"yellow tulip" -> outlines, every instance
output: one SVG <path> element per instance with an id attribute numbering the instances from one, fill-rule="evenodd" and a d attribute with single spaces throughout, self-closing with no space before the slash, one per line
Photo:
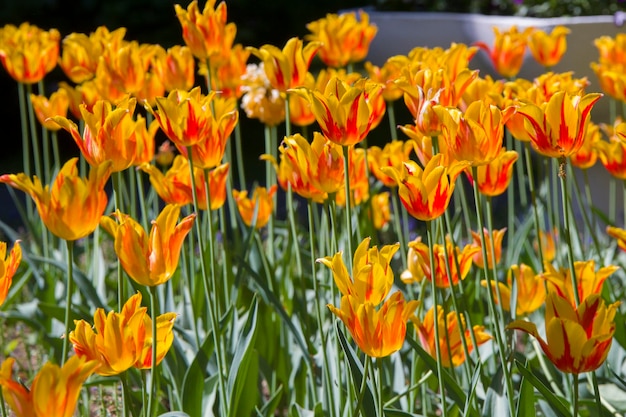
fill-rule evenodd
<path id="1" fill-rule="evenodd" d="M 607 306 L 599 294 L 593 294 L 583 299 L 579 307 L 575 308 L 568 300 L 555 293 L 549 293 L 546 302 L 545 322 L 546 334 L 546 340 L 540 336 L 535 324 L 525 321 L 517 320 L 508 325 L 507 329 L 515 329 L 524 331 L 537 339 L 549 360 L 562 372 L 576 374 L 593 371 L 601 366 L 607 357 L 615 330 L 615 323 L 614 319 L 619 302 Z"/>
<path id="2" fill-rule="evenodd" d="M 95 230 L 106 207 L 108 199 L 104 187 L 110 175 L 110 161 L 92 168 L 87 179 L 78 176 L 77 162 L 79 158 L 73 158 L 64 164 L 54 181 L 51 188 L 47 185 L 43 187 L 39 178 L 30 179 L 24 173 L 16 174 L 7 174 L 0 176 L 0 181 L 29 194 L 34 200 L 40 217 L 44 224 L 55 236 L 69 241 L 73 241 L 87 236 Z"/>
<path id="3" fill-rule="evenodd" d="M 66 91 L 62 89 L 60 89 L 51 94 L 49 98 L 42 96 L 31 94 L 31 100 L 37 120 L 47 129 L 53 131 L 59 130 L 62 127 L 52 120 L 47 120 L 55 116 L 59 116 L 66 117 L 69 105 L 69 98 Z"/>
<path id="4" fill-rule="evenodd" d="M 360 243 L 355 252 L 353 260 L 353 274 L 351 278 L 342 258 L 342 251 L 331 257 L 320 258 L 316 260 L 331 269 L 336 285 L 344 296 L 350 295 L 358 304 L 370 303 L 376 306 L 386 298 L 393 285 L 394 275 L 390 264 L 394 254 L 399 248 L 399 243 L 392 245 L 386 245 L 379 251 L 377 247 L 369 248 L 371 238 L 366 238 Z"/>
<path id="5" fill-rule="evenodd" d="M 90 361 L 74 356 L 69 358 L 62 368 L 49 362 L 43 365 L 35 377 L 29 390 L 23 384 L 13 379 L 13 367 L 15 359 L 7 358 L 0 369 L 0 384 L 4 398 L 17 417 L 73 417 L 83 383 L 99 366 L 98 361 Z"/>
<path id="6" fill-rule="evenodd" d="M 7 247 L 6 242 L 0 241 L 0 305 L 2 305 L 5 301 L 12 283 L 13 277 L 19 266 L 22 258 L 22 253 L 19 240 L 14 243 L 14 245 L 7 257 L 6 251 Z"/>
<path id="7" fill-rule="evenodd" d="M 264 227 L 268 222 L 273 210 L 273 197 L 277 189 L 277 185 L 272 185 L 269 190 L 264 187 L 256 187 L 251 198 L 249 198 L 246 191 L 233 190 L 233 197 L 239 212 L 245 224 L 250 227 L 254 222 L 257 229 Z M 256 218 L 254 216 L 256 210 Z"/>
<path id="8" fill-rule="evenodd" d="M 114 248 L 119 260 L 127 274 L 139 284 L 147 286 L 154 286 L 162 284 L 168 281 L 174 273 L 178 265 L 180 251 L 186 236 L 192 227 L 196 216 L 192 214 L 184 218 L 176 225 L 180 212 L 180 206 L 170 204 L 163 209 L 152 225 L 149 236 L 138 222 L 128 215 L 119 212 L 115 212 L 116 221 L 110 217 L 104 216 L 100 222 L 101 226 L 114 237 Z"/>
<path id="9" fill-rule="evenodd" d="M 508 272 L 506 285 L 502 282 L 497 282 L 501 296 L 502 308 L 506 311 L 511 311 L 511 305 L 514 301 L 516 307 L 515 312 L 517 316 L 526 315 L 538 309 L 544 304 L 546 296 L 545 282 L 542 276 L 536 274 L 530 266 L 523 264 L 518 265 L 512 265 Z M 517 295 L 516 300 L 511 300 L 514 284 Z M 492 290 L 496 295 L 495 288 L 496 282 L 491 281 Z M 487 287 L 487 280 L 481 280 L 481 286 Z"/>
<path id="10" fill-rule="evenodd" d="M 569 29 L 560 25 L 553 28 L 550 34 L 538 29 L 533 30 L 530 35 L 528 41 L 528 46 L 531 53 L 537 62 L 545 67 L 553 67 L 560 61 L 567 48 L 566 35 L 570 33 Z"/>
<path id="11" fill-rule="evenodd" d="M 332 305 L 327 305 L 331 312 L 341 319 L 347 327 L 355 342 L 364 353 L 372 357 L 385 357 L 399 350 L 404 342 L 406 335 L 406 323 L 417 307 L 419 302 L 414 300 L 406 302 L 402 293 L 398 291 L 391 295 L 379 310 L 376 310 L 375 305 L 370 302 L 361 303 L 356 296 L 344 295 L 341 300 L 341 304 L 339 309 Z"/>

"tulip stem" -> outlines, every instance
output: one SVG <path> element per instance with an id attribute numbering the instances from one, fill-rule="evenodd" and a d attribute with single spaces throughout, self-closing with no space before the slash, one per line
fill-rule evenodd
<path id="1" fill-rule="evenodd" d="M 274 215 L 271 214 L 268 221 L 267 228 L 268 237 L 267 238 L 269 242 L 267 256 L 269 261 L 273 266 L 275 257 L 274 254 Z M 271 131 L 272 127 L 265 125 L 264 133 L 265 139 L 265 153 L 275 158 L 275 152 L 272 146 L 272 136 Z M 271 164 L 267 163 L 266 166 L 266 181 L 265 185 L 268 190 L 275 182 L 275 175 L 271 175 L 275 172 Z M 271 197 L 275 200 L 275 195 Z M 276 206 L 276 201 L 274 201 L 274 206 Z"/>
<path id="2" fill-rule="evenodd" d="M 246 189 L 247 185 L 245 177 L 245 173 L 243 156 L 242 143 L 242 139 L 240 123 L 236 123 L 234 131 L 235 141 L 236 155 L 237 165 L 239 180 L 239 185 L 240 189 Z"/>
<path id="3" fill-rule="evenodd" d="M 442 417 L 447 417 L 447 412 L 445 388 L 443 378 L 443 369 L 441 348 L 440 343 L 439 327 L 437 322 L 438 312 L 437 294 L 436 279 L 433 274 L 435 262 L 434 247 L 434 237 L 432 221 L 427 221 L 426 224 L 429 254 L 429 263 L 431 267 L 431 288 L 433 303 L 433 311 L 435 324 L 434 326 L 435 343 L 437 374 L 439 388 L 441 400 Z"/>
<path id="4" fill-rule="evenodd" d="M 18 82 L 18 95 L 20 111 L 20 117 L 22 136 L 23 164 L 24 173 L 29 177 L 31 177 L 31 154 L 28 128 L 28 124 L 24 85 L 23 83 Z M 28 221 L 29 224 L 33 219 L 34 211 L 33 201 L 30 199 L 26 199 L 26 209 Z"/>
<path id="5" fill-rule="evenodd" d="M 348 272 L 352 274 L 352 257 L 353 253 L 352 248 L 352 233 L 353 235 L 352 226 L 351 199 L 349 171 L 350 165 L 350 146 L 343 146 L 344 168 L 345 196 L 345 210 L 346 232 L 347 238 L 346 240 L 348 256 L 348 266 L 349 264 Z"/>
<path id="6" fill-rule="evenodd" d="M 579 391 L 579 375 L 573 372 L 572 377 L 573 380 L 572 395 L 573 396 L 572 401 L 573 417 L 578 417 L 578 407 Z"/>
<path id="7" fill-rule="evenodd" d="M 402 254 L 401 258 L 402 262 L 403 270 L 407 270 L 407 245 L 405 235 L 403 234 L 401 221 L 400 214 L 399 191 L 399 187 L 395 187 L 392 191 L 392 196 L 393 220 L 395 231 L 399 241 L 400 245 L 400 249 Z"/>
<path id="8" fill-rule="evenodd" d="M 378 416 L 384 417 L 384 408 L 383 391 L 384 387 L 383 380 L 384 382 L 384 377 L 383 356 L 376 359 L 378 371 L 378 389 L 377 391 L 378 395 L 378 399 L 377 403 L 378 407 Z"/>
<path id="9" fill-rule="evenodd" d="M 115 210 L 122 210 L 122 181 L 121 172 L 114 172 L 113 175 L 113 187 L 115 206 Z M 117 265 L 117 278 L 118 286 L 117 290 L 118 306 L 120 311 L 124 303 L 124 283 L 122 267 L 120 262 L 118 258 Z"/>
<path id="10" fill-rule="evenodd" d="M 73 241 L 69 240 L 66 240 L 67 254 L 67 273 L 66 296 L 66 303 L 64 324 L 65 330 L 65 334 L 63 338 L 63 344 L 61 366 L 64 365 L 67 357 L 69 345 L 69 334 L 71 310 L 71 304 L 73 289 Z"/>
<path id="11" fill-rule="evenodd" d="M 147 416 L 150 417 L 154 415 L 153 406 L 158 395 L 157 392 L 157 375 L 156 371 L 157 353 L 157 294 L 155 286 L 149 286 L 150 300 L 150 308 L 152 319 L 152 347 L 151 351 L 150 384 L 148 395 L 148 409 Z"/>
<path id="12" fill-rule="evenodd" d="M 562 202 L 564 226 L 564 236 L 568 252 L 568 262 L 570 270 L 570 277 L 572 281 L 572 288 L 576 305 L 577 307 L 580 303 L 580 296 L 577 281 L 574 260 L 573 246 L 572 245 L 570 231 L 570 223 L 568 203 L 569 201 L 568 190 L 566 180 L 566 158 L 561 156 L 558 175 L 560 179 L 561 187 Z"/>
<path id="13" fill-rule="evenodd" d="M 0 391 L 0 412 L 2 417 L 7 417 L 7 412 L 5 403 L 4 399 L 1 388 Z"/>
<path id="14" fill-rule="evenodd" d="M 372 359 L 369 355 L 365 355 L 365 361 L 363 373 L 361 380 L 360 388 L 358 394 L 356 406 L 355 413 L 354 417 L 359 417 L 361 411 L 363 398 L 368 376 L 371 363 Z M 356 383 L 356 379 L 354 382 Z"/>
<path id="15" fill-rule="evenodd" d="M 498 313 L 495 303 L 493 292 L 490 290 L 492 286 L 492 279 L 487 260 L 487 250 L 483 228 L 482 211 L 480 195 L 477 181 L 473 181 L 473 185 L 476 214 L 478 225 L 479 234 L 481 242 L 481 248 L 483 259 L 483 269 L 487 284 L 488 305 L 490 316 L 493 317 L 493 329 L 498 349 L 500 364 L 502 367 L 507 390 L 507 396 L 509 403 L 509 411 L 511 416 L 515 416 L 515 409 L 514 392 L 509 369 L 506 358 L 505 345 L 501 331 L 501 317 Z M 472 174 L 473 178 L 478 178 L 478 168 L 472 165 Z"/>
<path id="16" fill-rule="evenodd" d="M 529 146 L 524 146 L 525 155 L 524 158 L 526 163 L 528 180 L 530 193 L 531 205 L 532 205 L 534 222 L 537 239 L 537 250 L 541 267 L 545 266 L 544 265 L 543 252 L 541 234 L 541 227 L 538 206 L 536 189 L 535 189 L 533 173 L 531 153 L 530 152 Z M 509 235 L 514 231 L 508 231 Z"/>
<path id="17" fill-rule="evenodd" d="M 396 119 L 395 114 L 394 101 L 387 101 L 387 112 L 391 137 L 392 141 L 398 140 L 397 133 Z"/>

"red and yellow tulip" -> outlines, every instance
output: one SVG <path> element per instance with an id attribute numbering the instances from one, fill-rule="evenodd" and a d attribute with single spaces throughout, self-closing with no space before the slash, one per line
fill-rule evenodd
<path id="1" fill-rule="evenodd" d="M 250 199 L 246 190 L 241 191 L 235 190 L 232 192 L 234 200 L 237 205 L 238 210 L 245 224 L 250 227 L 254 224 L 257 229 L 263 228 L 268 223 L 273 211 L 273 203 L 274 195 L 277 190 L 277 185 L 272 185 L 269 190 L 264 187 L 256 187 Z"/>

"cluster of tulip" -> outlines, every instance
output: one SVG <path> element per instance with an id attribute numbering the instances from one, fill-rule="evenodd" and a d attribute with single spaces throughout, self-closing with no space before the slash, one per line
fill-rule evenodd
<path id="1" fill-rule="evenodd" d="M 595 371 L 606 361 L 621 313 L 614 290 L 603 290 L 604 281 L 620 268 L 611 264 L 596 269 L 596 263 L 619 258 L 604 255 L 615 241 L 626 252 L 626 230 L 615 227 L 615 214 L 609 214 L 606 236 L 577 193 L 585 223 L 584 234 L 572 216 L 572 168 L 587 170 L 599 159 L 615 178 L 626 179 L 626 125 L 617 117 L 613 126 L 592 124 L 590 114 L 601 93 L 584 93 L 589 81 L 550 71 L 566 51 L 567 29 L 495 32 L 495 46 L 452 44 L 449 49 L 416 47 L 406 55 L 390 57 L 381 67 L 366 62 L 363 74 L 352 70 L 365 58 L 376 30 L 364 12 L 327 16 L 309 24 L 308 42 L 292 37 L 282 49 L 269 44 L 256 48 L 234 44 L 237 27 L 227 21 L 227 4 L 208 0 L 202 11 L 195 0 L 186 8 L 175 6 L 186 46 L 143 45 L 125 39 L 125 30 L 101 27 L 89 35 L 74 33 L 62 39 L 57 30 L 45 31 L 26 23 L 0 29 L 0 61 L 19 86 L 23 131 L 24 173 L 1 175 L 0 181 L 31 196 L 24 209 L 28 262 L 21 268 L 22 248 L 18 239 L 7 257 L 6 244 L 0 241 L 0 301 L 5 302 L 15 273 L 34 270 L 49 281 L 66 272 L 62 352 L 51 349 L 51 363 L 44 364 L 27 388 L 13 379 L 13 358 L 4 359 L 0 372 L 3 398 L 18 416 L 69 416 L 75 411 L 82 385 L 92 373 L 117 379 L 124 389 L 123 414 L 155 415 L 170 408 L 194 415 L 271 415 L 282 405 L 293 415 L 322 406 L 326 415 L 383 415 L 391 408 L 399 415 L 447 413 L 452 406 L 471 416 L 499 404 L 513 417 L 538 391 L 550 407 L 569 412 L 560 399 L 570 392 L 573 415 L 578 415 L 578 375 L 588 373 L 598 409 L 613 408 L 600 393 Z M 257 186 L 248 197 L 238 106 L 265 125 L 266 187 Z M 616 101 L 626 101 L 626 36 L 597 40 L 601 61 L 593 66 L 603 90 Z M 514 328 L 532 335 L 555 368 L 572 377 L 574 387 L 562 391 L 533 340 L 512 335 Z M 527 49 L 548 71 L 534 80 L 516 79 Z M 504 80 L 480 76 L 469 61 L 483 48 Z M 77 145 L 81 156 L 62 163 L 57 141 L 58 131 L 65 130 Z M 43 78 L 58 65 L 73 85 L 59 82 L 59 90 L 45 97 Z M 366 145 L 369 133 L 388 117 L 391 140 L 382 147 Z M 338 325 L 333 337 L 324 304 L 344 325 L 364 356 L 364 367 Z M 506 228 L 494 229 L 493 199 L 507 194 Z M 402 97 L 414 123 L 396 127 L 394 103 Z M 58 271 L 49 266 L 61 241 L 66 241 L 66 268 Z M 274 214 L 279 185 L 287 203 L 286 220 Z M 308 228 L 299 223 L 294 205 L 306 201 Z M 520 351 L 541 364 L 536 371 L 518 360 Z M 92 324 L 84 318 L 83 295 L 95 310 Z M 545 339 L 533 322 L 544 308 Z M 463 176 L 472 187 L 475 210 L 469 208 Z M 546 169 L 541 188 L 534 178 L 537 162 Z M 314 74 L 309 70 L 316 56 L 327 67 Z M 82 265 L 73 256 L 79 245 L 89 263 Z M 462 393 L 483 384 L 488 396 Z M 336 286 L 326 283 L 328 270 L 317 268 L 316 260 L 330 269 Z M 542 371 L 551 383 L 551 391 L 534 374 Z M 506 400 L 491 400 L 499 383 Z M 407 376 L 399 386 L 390 369 Z M 583 234 L 593 237 L 593 249 L 586 249 Z M 149 294 L 151 308 L 142 307 L 142 294 Z M 112 267 L 98 268 L 97 260 L 107 258 Z M 204 86 L 195 86 L 196 72 L 204 77 Z M 385 238 L 399 243 L 369 246 Z M 261 325 L 268 341 L 255 338 Z M 233 188 L 235 166 L 241 191 Z M 150 380 L 137 383 L 137 369 Z M 158 148 L 158 133 L 168 138 Z M 516 372 L 531 382 L 516 382 Z M 101 288 L 94 276 L 105 274 Z M 278 144 L 278 127 L 286 134 Z M 105 187 L 112 182 L 112 201 Z M 534 251 L 526 242 L 534 235 Z M 369 369 L 375 359 L 379 373 Z M 141 399 L 133 394 L 141 384 Z M 110 236 L 101 239 L 99 227 Z"/>

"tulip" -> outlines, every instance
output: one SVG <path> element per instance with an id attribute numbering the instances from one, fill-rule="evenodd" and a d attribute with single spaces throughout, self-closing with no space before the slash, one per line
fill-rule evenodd
<path id="1" fill-rule="evenodd" d="M 456 178 L 460 172 L 466 165 L 465 163 L 453 163 L 447 167 L 440 164 L 442 157 L 440 154 L 435 156 L 428 162 L 423 170 L 413 161 L 404 162 L 402 171 L 389 167 L 382 168 L 383 172 L 395 179 L 399 186 L 399 196 L 404 206 L 410 214 L 418 220 L 427 221 L 435 219 L 443 214 L 447 208 L 453 192 Z"/>
<path id="2" fill-rule="evenodd" d="M 619 228 L 610 226 L 607 226 L 606 229 L 607 234 L 611 237 L 617 240 L 618 247 L 622 250 L 626 252 L 626 230 L 624 229 Z"/>
<path id="3" fill-rule="evenodd" d="M 551 293 L 547 296 L 545 317 L 546 339 L 540 336 L 535 324 L 525 321 L 517 320 L 509 324 L 506 328 L 521 330 L 536 338 L 540 344 L 544 353 L 553 364 L 562 372 L 576 374 L 593 371 L 600 367 L 607 357 L 615 330 L 615 324 L 614 319 L 619 302 L 607 306 L 599 294 L 593 294 L 583 299 L 579 307 L 575 308 L 568 300 L 555 293 Z"/>
<path id="4" fill-rule="evenodd" d="M 387 225 L 391 218 L 390 205 L 390 192 L 383 192 L 372 196 L 370 204 L 371 204 L 372 216 L 372 222 L 376 230 L 381 230 L 386 225 Z"/>
<path id="5" fill-rule="evenodd" d="M 461 337 L 465 338 L 469 354 L 473 351 L 474 347 L 469 329 L 466 329 L 464 318 L 459 326 L 456 312 L 449 312 L 444 319 L 444 308 L 438 305 L 436 323 L 435 320 L 434 308 L 429 309 L 422 321 L 414 317 L 412 318 L 420 341 L 423 347 L 432 357 L 436 357 L 436 343 L 438 343 L 441 351 L 441 364 L 445 367 L 456 367 L 462 364 L 466 359 L 462 343 Z M 479 346 L 489 341 L 492 337 L 484 332 L 484 327 L 476 325 L 473 328 L 476 341 Z M 435 325 L 438 326 L 439 341 L 435 341 Z"/>
<path id="6" fill-rule="evenodd" d="M 574 262 L 578 294 L 581 300 L 593 294 L 601 294 L 604 281 L 611 275 L 619 269 L 619 267 L 612 265 L 600 268 L 597 272 L 595 269 L 595 263 L 592 259 L 587 261 L 578 261 Z M 547 262 L 544 266 L 544 270 L 543 276 L 547 283 L 547 288 L 548 292 L 554 292 L 564 299 L 568 300 L 575 306 L 575 297 L 569 268 L 563 268 L 558 270 Z"/>
<path id="7" fill-rule="evenodd" d="M 549 101 L 540 107 L 534 104 L 527 104 L 519 108 L 518 112 L 526 118 L 525 127 L 533 147 L 538 152 L 546 156 L 556 158 L 567 157 L 579 150 L 583 144 L 591 110 L 594 104 L 601 98 L 602 94 L 570 95 L 563 91 L 554 94 Z"/>
<path id="8" fill-rule="evenodd" d="M 539 308 L 544 304 L 546 297 L 545 281 L 541 275 L 537 275 L 530 266 L 523 264 L 518 265 L 512 265 L 508 271 L 506 284 L 502 282 L 497 282 L 501 298 L 502 308 L 506 311 L 511 311 L 514 302 L 516 316 L 522 316 L 531 313 Z M 487 287 L 487 280 L 481 280 L 481 286 Z M 495 288 L 496 282 L 491 281 L 492 290 L 495 294 Z M 510 299 L 515 291 L 517 295 L 515 300 Z"/>
<path id="9" fill-rule="evenodd" d="M 355 295 L 343 295 L 339 309 L 329 303 L 328 308 L 344 322 L 355 342 L 363 352 L 371 357 L 379 358 L 391 355 L 402 347 L 406 336 L 406 323 L 417 307 L 419 302 L 414 300 L 406 302 L 401 292 L 396 292 L 388 298 L 380 309 L 376 311 L 374 303 L 369 302 L 361 303 Z"/>
<path id="10" fill-rule="evenodd" d="M 377 95 L 381 94 L 383 88 L 380 84 L 362 79 L 352 85 L 334 76 L 328 83 L 323 92 L 304 89 L 293 90 L 309 100 L 313 112 L 324 136 L 333 142 L 343 146 L 355 145 L 365 139 L 372 127 L 376 115 L 373 104 Z"/>
<path id="11" fill-rule="evenodd" d="M 499 263 L 501 258 L 502 244 L 506 228 L 498 230 L 493 230 L 493 239 L 489 234 L 488 229 L 483 229 L 484 239 L 487 246 L 486 254 L 487 252 L 487 264 L 489 269 L 494 269 L 494 262 L 492 258 L 492 248 L 495 254 L 495 265 Z M 484 268 L 484 263 L 482 253 L 482 245 L 480 236 L 477 232 L 471 231 L 472 236 L 474 241 L 472 245 L 480 249 L 481 250 L 474 255 L 473 262 L 480 268 Z"/>
<path id="12" fill-rule="evenodd" d="M 69 98 L 66 91 L 62 89 L 60 89 L 51 94 L 49 98 L 42 96 L 32 94 L 30 96 L 34 111 L 38 121 L 48 130 L 55 131 L 59 130 L 62 127 L 52 120 L 48 120 L 55 116 L 60 116 L 65 117 L 67 114 L 69 103 Z"/>
<path id="13" fill-rule="evenodd" d="M 496 158 L 501 152 L 504 133 L 504 125 L 515 111 L 515 107 L 508 107 L 502 111 L 495 106 L 482 101 L 475 101 L 469 105 L 464 113 L 455 108 L 446 108 L 442 106 L 435 106 L 433 109 L 441 122 L 442 135 L 446 142 L 448 151 L 453 158 L 459 161 L 467 161 L 474 167 L 488 164 Z"/>
<path id="14" fill-rule="evenodd" d="M 87 179 L 78 176 L 77 162 L 79 158 L 74 158 L 66 162 L 59 172 L 51 187 L 43 187 L 39 178 L 30 179 L 24 173 L 16 174 L 7 174 L 0 176 L 0 181 L 29 194 L 35 202 L 40 217 L 47 229 L 56 236 L 68 241 L 73 241 L 87 236 L 95 230 L 106 207 L 108 199 L 104 187 L 109 177 L 111 170 L 108 162 L 92 168 Z"/>
<path id="15" fill-rule="evenodd" d="M 348 147 L 348 164 L 350 188 L 350 199 L 352 208 L 369 199 L 369 179 L 366 165 L 365 156 L 366 153 L 364 148 Z M 344 192 L 338 192 L 335 196 L 336 204 L 341 207 L 345 206 L 346 202 L 345 187 L 343 187 Z"/>
<path id="16" fill-rule="evenodd" d="M 320 42 L 312 42 L 303 47 L 303 41 L 297 38 L 292 38 L 287 41 L 285 46 L 282 50 L 272 45 L 264 45 L 260 49 L 249 47 L 248 49 L 262 61 L 264 65 L 264 69 L 270 84 L 273 88 L 281 92 L 285 92 L 289 89 L 303 86 L 308 73 L 308 69 L 313 58 L 320 46 Z"/>
<path id="17" fill-rule="evenodd" d="M 558 237 L 558 230 L 559 229 L 555 228 L 551 231 L 545 232 L 541 230 L 539 232 L 539 237 L 541 244 L 542 251 L 544 262 L 552 262 L 556 257 L 557 252 L 557 248 L 556 241 Z M 533 243 L 533 247 L 537 252 L 539 249 L 539 244 L 536 238 Z"/>
<path id="18" fill-rule="evenodd" d="M 380 168 L 386 166 L 394 167 L 398 170 L 402 169 L 402 164 L 408 160 L 413 147 L 413 142 L 405 142 L 396 140 L 388 143 L 382 149 L 376 145 L 368 147 L 367 157 L 370 170 L 378 180 L 388 187 L 394 187 L 398 185 L 393 178 L 382 172 Z"/>
<path id="19" fill-rule="evenodd" d="M 360 304 L 369 303 L 377 307 L 387 296 L 392 287 L 394 278 L 393 271 L 390 265 L 393 256 L 399 248 L 399 243 L 383 246 L 379 251 L 377 247 L 369 247 L 371 238 L 366 238 L 359 245 L 354 253 L 353 264 L 353 277 L 350 276 L 342 258 L 342 252 L 338 252 L 334 256 L 316 259 L 317 261 L 330 268 L 333 273 L 334 280 L 342 295 L 352 297 L 354 302 Z"/>
<path id="20" fill-rule="evenodd" d="M 115 107 L 107 100 L 98 100 L 90 112 L 84 104 L 80 106 L 82 117 L 85 122 L 85 127 L 82 137 L 79 132 L 78 127 L 73 121 L 61 116 L 52 117 L 57 124 L 70 133 L 88 163 L 94 167 L 107 161 L 111 161 L 111 172 L 121 172 L 133 164 L 137 145 L 136 130 L 142 126 L 132 119 L 136 104 L 136 99 L 127 97 Z"/>
<path id="21" fill-rule="evenodd" d="M 22 253 L 19 239 L 14 244 L 8 256 L 6 252 L 7 246 L 6 242 L 0 241 L 0 305 L 2 305 L 5 301 L 12 283 L 13 278 L 20 264 L 22 257 Z"/>
<path id="22" fill-rule="evenodd" d="M 216 75 L 211 77 L 212 90 L 217 91 L 220 96 L 226 98 L 240 98 L 243 93 L 242 89 L 244 76 L 247 70 L 247 62 L 251 52 L 240 44 L 236 44 L 231 48 L 226 57 L 221 60 L 215 65 L 212 64 L 211 72 Z M 201 62 L 199 74 L 205 74 L 206 68 L 206 64 Z"/>
<path id="23" fill-rule="evenodd" d="M 566 35 L 571 32 L 568 28 L 559 25 L 553 28 L 550 34 L 538 29 L 533 30 L 530 35 L 528 41 L 528 46 L 532 55 L 537 62 L 547 68 L 555 66 L 561 59 L 567 48 Z"/>
<path id="24" fill-rule="evenodd" d="M 497 157 L 486 165 L 477 166 L 477 175 L 478 189 L 481 194 L 491 197 L 497 196 L 503 194 L 507 189 L 512 178 L 513 170 L 513 164 L 518 160 L 518 153 L 515 151 L 506 151 L 503 147 Z M 466 173 L 471 182 L 474 180 L 472 172 L 466 169 Z"/>
<path id="25" fill-rule="evenodd" d="M 579 150 L 571 155 L 570 158 L 572 165 L 581 169 L 588 169 L 595 165 L 599 155 L 599 149 L 598 145 L 600 142 L 601 134 L 599 126 L 590 121 L 584 139 L 583 144 Z"/>
<path id="26" fill-rule="evenodd" d="M 446 239 L 446 246 L 435 244 L 433 248 L 435 265 L 431 265 L 428 245 L 424 244 L 419 239 L 409 243 L 409 248 L 412 248 L 416 257 L 415 262 L 420 266 L 412 271 L 410 275 L 406 273 L 402 275 L 402 279 L 406 283 L 420 282 L 425 276 L 431 282 L 434 276 L 436 286 L 440 288 L 448 288 L 459 283 L 459 280 L 464 280 L 471 269 L 473 257 L 480 251 L 480 248 L 473 245 L 465 245 L 462 250 L 459 246 L 454 246 L 448 236 Z M 413 272 L 415 272 L 422 275 L 414 275 Z M 449 269 L 450 276 L 447 274 Z"/>
<path id="27" fill-rule="evenodd" d="M 307 28 L 311 33 L 307 38 L 320 43 L 320 57 L 324 64 L 330 67 L 344 67 L 348 64 L 362 61 L 367 56 L 370 44 L 377 32 L 377 27 L 369 23 L 369 15 L 361 10 L 359 14 L 360 21 L 358 20 L 355 12 L 345 13 L 340 15 L 328 13 L 325 17 L 307 24 Z"/>
<path id="28" fill-rule="evenodd" d="M 195 80 L 195 62 L 189 47 L 177 45 L 165 50 L 162 48 L 156 49 L 152 64 L 155 72 L 162 81 L 166 91 L 180 90 L 187 91 L 193 88 Z"/>
<path id="29" fill-rule="evenodd" d="M 232 194 L 235 202 L 237 204 L 238 210 L 245 224 L 250 227 L 253 223 L 257 229 L 264 227 L 268 222 L 273 210 L 273 197 L 277 189 L 277 185 L 272 185 L 269 190 L 264 187 L 256 187 L 251 198 L 249 198 L 246 191 L 233 190 Z"/>
<path id="30" fill-rule="evenodd" d="M 516 26 L 512 26 L 508 31 L 502 32 L 494 25 L 493 30 L 495 35 L 493 49 L 489 48 L 484 42 L 476 42 L 475 45 L 487 52 L 496 71 L 502 76 L 508 78 L 513 78 L 518 74 L 523 62 L 527 43 L 527 39 L 533 28 L 528 28 L 520 33 Z"/>
<path id="31" fill-rule="evenodd" d="M 170 204 L 163 209 L 152 225 L 148 236 L 141 225 L 128 215 L 116 211 L 117 222 L 109 217 L 102 217 L 100 224 L 106 231 L 114 237 L 114 248 L 119 260 L 127 274 L 140 285 L 155 286 L 167 282 L 173 275 L 177 267 L 181 248 L 185 237 L 193 225 L 195 218 L 195 213 L 182 219 L 180 223 L 176 224 L 180 211 L 179 206 Z"/>
<path id="32" fill-rule="evenodd" d="M 618 140 L 611 140 L 610 142 L 602 141 L 597 141 L 596 146 L 600 160 L 607 171 L 614 177 L 619 179 L 626 180 L 626 141 Z"/>
<path id="33" fill-rule="evenodd" d="M 190 49 L 194 56 L 201 60 L 220 60 L 227 56 L 227 52 L 231 49 L 236 33 L 236 25 L 233 23 L 227 23 L 227 9 L 226 2 L 222 1 L 215 9 L 216 0 L 208 0 L 202 12 L 199 11 L 197 0 L 193 0 L 188 6 L 186 10 L 181 7 L 177 4 L 175 6 L 176 15 L 181 25 L 183 31 L 182 35 L 185 42 Z"/>
<path id="34" fill-rule="evenodd" d="M 75 321 L 76 329 L 69 334 L 70 341 L 73 345 L 77 357 L 97 361 L 100 365 L 96 372 L 100 375 L 107 376 L 116 375 L 132 367 L 143 369 L 151 367 L 151 352 L 153 340 L 152 333 L 152 320 L 147 314 L 147 307 L 141 307 L 141 293 L 136 293 L 124 305 L 120 313 L 112 311 L 106 314 L 102 308 L 98 308 L 95 313 L 93 326 L 82 320 Z M 176 313 L 166 313 L 157 317 L 157 364 L 162 360 L 169 349 L 173 341 L 172 333 L 174 321 L 176 317 Z"/>
<path id="35" fill-rule="evenodd" d="M 23 383 L 13 380 L 13 366 L 16 360 L 8 357 L 3 363 L 0 369 L 0 384 L 4 398 L 17 417 L 73 417 L 83 383 L 99 366 L 99 362 L 73 356 L 61 367 L 48 362 L 42 366 L 32 382 L 30 389 L 26 388 Z"/>

